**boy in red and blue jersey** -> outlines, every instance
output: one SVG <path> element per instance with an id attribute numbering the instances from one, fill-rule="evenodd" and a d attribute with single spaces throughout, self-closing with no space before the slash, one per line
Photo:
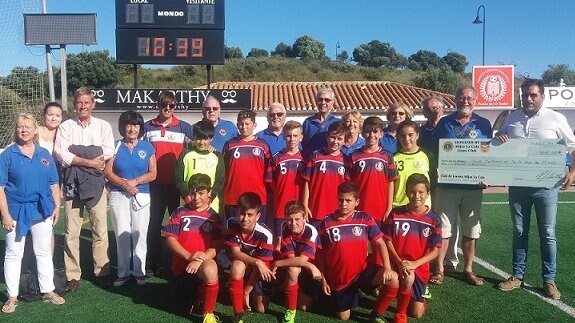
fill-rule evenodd
<path id="1" fill-rule="evenodd" d="M 283 136 L 286 142 L 286 147 L 274 155 L 270 160 L 268 169 L 266 175 L 266 181 L 270 187 L 273 195 L 274 233 L 278 238 L 275 244 L 278 251 L 279 249 L 280 236 L 282 232 L 282 226 L 285 221 L 284 209 L 287 202 L 293 200 L 299 200 L 303 186 L 303 180 L 299 174 L 305 165 L 303 159 L 299 146 L 303 137 L 301 124 L 296 121 L 289 121 L 284 125 L 283 132 Z"/>
<path id="2" fill-rule="evenodd" d="M 337 318 L 341 320 L 348 320 L 352 309 L 358 305 L 359 298 L 358 288 L 368 293 L 375 288 L 397 280 L 397 274 L 391 268 L 387 249 L 380 229 L 373 218 L 365 212 L 355 210 L 359 203 L 359 187 L 354 182 L 343 182 L 337 188 L 338 206 L 337 211 L 329 215 L 322 221 L 318 230 L 320 238 L 320 249 L 318 253 L 318 267 L 323 274 L 322 283 L 323 290 L 326 295 L 330 296 L 335 309 Z M 368 262 L 368 248 L 369 244 L 374 253 L 379 253 L 383 261 L 382 266 Z M 383 300 L 381 292 L 376 301 L 374 310 L 380 307 Z"/>
<path id="3" fill-rule="evenodd" d="M 306 222 L 306 213 L 305 208 L 301 202 L 297 200 L 293 200 L 286 203 L 284 212 L 285 216 L 285 221 L 281 233 L 281 259 L 274 262 L 271 267 L 273 272 L 280 268 L 286 268 L 287 275 L 285 283 L 286 312 L 284 318 L 284 323 L 294 323 L 297 306 L 305 311 L 311 305 L 315 291 L 313 288 L 316 284 L 310 279 L 320 280 L 322 276 L 321 271 L 311 262 L 315 259 L 316 249 L 319 239 L 317 229 L 313 226 Z M 302 291 L 298 297 L 300 279 L 302 282 Z"/>
<path id="4" fill-rule="evenodd" d="M 314 151 L 311 155 L 302 173 L 302 177 L 305 182 L 302 197 L 302 201 L 308 213 L 309 222 L 318 228 L 320 221 L 333 212 L 337 209 L 337 186 L 348 179 L 348 173 L 345 166 L 344 155 L 341 151 L 347 129 L 347 125 L 341 121 L 330 125 L 328 129 L 327 138 L 327 147 Z"/>
<path id="5" fill-rule="evenodd" d="M 188 183 L 190 202 L 174 211 L 169 218 L 166 228 L 166 242 L 168 247 L 172 252 L 172 271 L 174 287 L 179 300 L 185 303 L 186 309 L 190 311 L 200 294 L 203 305 L 204 323 L 214 323 L 218 321 L 213 313 L 215 309 L 219 289 L 218 268 L 214 258 L 217 251 L 223 244 L 222 225 L 219 215 L 209 206 L 211 190 L 211 180 L 209 175 L 199 173 L 191 176 Z M 199 292 L 201 286 L 202 292 Z"/>
<path id="6" fill-rule="evenodd" d="M 425 204 L 430 192 L 430 185 L 426 175 L 415 173 L 408 177 L 406 185 L 406 194 L 409 200 L 407 205 L 394 208 L 390 214 L 384 221 L 382 226 L 392 265 L 399 272 L 399 280 L 385 287 L 380 294 L 385 300 L 380 308 L 376 309 L 376 322 L 386 322 L 382 315 L 397 294 L 397 307 L 395 322 L 408 322 L 407 314 L 420 319 L 426 312 L 425 291 L 430 275 L 429 262 L 437 257 L 442 243 L 441 217 L 433 211 Z"/>
<path id="7" fill-rule="evenodd" d="M 239 131 L 239 135 L 227 141 L 223 148 L 224 162 L 226 166 L 226 174 L 227 178 L 224 193 L 224 209 L 226 220 L 236 215 L 236 203 L 240 195 L 246 192 L 253 192 L 257 194 L 264 203 L 267 201 L 267 193 L 265 183 L 265 177 L 269 160 L 271 158 L 269 146 L 265 140 L 261 139 L 254 135 L 254 131 L 256 127 L 256 113 L 251 110 L 243 110 L 238 113 L 237 120 L 237 126 Z M 260 223 L 266 223 L 265 204 L 261 210 Z"/>
<path id="8" fill-rule="evenodd" d="M 228 248 L 228 254 L 232 261 L 230 271 L 230 278 L 229 289 L 234 315 L 234 323 L 243 322 L 244 310 L 244 279 L 250 284 L 255 283 L 255 307 L 258 312 L 264 313 L 269 299 L 269 283 L 276 277 L 269 267 L 273 257 L 273 235 L 265 225 L 258 223 L 262 203 L 259 195 L 253 192 L 247 192 L 240 195 L 237 201 L 237 216 L 227 220 L 227 227 L 226 244 Z"/>

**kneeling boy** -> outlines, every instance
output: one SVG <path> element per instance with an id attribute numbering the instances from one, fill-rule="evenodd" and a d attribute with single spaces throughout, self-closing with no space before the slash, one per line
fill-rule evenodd
<path id="1" fill-rule="evenodd" d="M 167 245 L 172 252 L 172 271 L 177 297 L 186 303 L 187 309 L 191 309 L 199 294 L 202 294 L 204 323 L 214 323 L 218 321 L 213 313 L 215 309 L 219 288 L 217 264 L 213 259 L 222 243 L 222 227 L 220 217 L 209 205 L 211 190 L 211 181 L 209 176 L 199 173 L 191 176 L 188 183 L 191 202 L 175 210 L 170 217 L 166 227 Z M 204 293 L 198 292 L 201 286 Z"/>

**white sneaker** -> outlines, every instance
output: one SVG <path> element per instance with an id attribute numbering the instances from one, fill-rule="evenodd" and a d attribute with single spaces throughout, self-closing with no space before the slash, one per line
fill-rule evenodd
<path id="1" fill-rule="evenodd" d="M 130 277 L 128 276 L 126 277 L 118 277 L 118 279 L 117 280 L 113 282 L 113 286 L 116 287 L 120 287 L 124 285 L 129 281 Z"/>

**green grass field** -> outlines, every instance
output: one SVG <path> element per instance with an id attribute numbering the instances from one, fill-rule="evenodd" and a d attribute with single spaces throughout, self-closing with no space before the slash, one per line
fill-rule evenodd
<path id="1" fill-rule="evenodd" d="M 530 321 L 563 322 L 575 320 L 566 312 L 575 313 L 575 276 L 571 273 L 575 265 L 575 240 L 572 233 L 575 228 L 575 218 L 572 213 L 572 206 L 575 201 L 575 193 L 561 193 L 557 221 L 558 255 L 558 267 L 557 284 L 562 294 L 561 301 L 551 303 L 529 291 L 538 292 L 541 284 L 540 271 L 539 243 L 535 219 L 533 215 L 530 244 L 530 256 L 527 268 L 526 283 L 534 287 L 504 293 L 494 287 L 504 278 L 476 263 L 475 270 L 486 282 L 484 286 L 474 287 L 463 282 L 459 274 L 448 275 L 442 286 L 431 286 L 432 299 L 428 302 L 428 312 L 421 322 L 439 321 L 444 322 L 519 322 Z M 92 284 L 89 231 L 87 226 L 83 233 L 82 251 L 83 255 L 82 264 L 85 279 L 81 283 L 79 292 L 65 295 L 67 303 L 60 307 L 40 302 L 28 303 L 21 301 L 15 313 L 9 315 L 0 313 L 0 322 L 51 322 L 58 321 L 81 322 L 188 322 L 190 317 L 178 312 L 173 300 L 168 282 L 161 278 L 151 278 L 146 286 L 140 287 L 132 283 L 124 287 L 103 290 Z M 507 194 L 485 194 L 482 212 L 483 224 L 482 236 L 478 243 L 476 256 L 485 262 L 507 273 L 511 273 L 511 222 L 506 202 Z M 264 314 L 249 313 L 246 317 L 246 322 L 280 322 L 284 313 L 282 293 L 278 293 L 272 299 L 268 313 Z M 322 302 L 313 307 L 310 313 L 299 312 L 295 321 L 313 323 L 338 321 L 331 316 L 329 303 Z M 223 278 L 221 284 L 222 288 L 216 313 L 223 322 L 231 322 L 232 313 Z M 368 322 L 369 307 L 373 304 L 373 299 L 362 299 L 361 304 L 352 314 L 352 322 Z M 61 239 L 56 238 L 56 263 L 62 263 Z M 115 264 L 115 244 L 111 242 L 111 259 Z M 4 253 L 3 235 L 0 244 L 0 258 Z M 5 290 L 3 274 L 0 280 L 0 290 Z M 191 317 L 192 321 L 201 322 L 201 317 Z M 55 229 L 58 235 L 61 231 L 61 224 Z M 393 313 L 387 312 L 387 316 L 391 321 Z"/>

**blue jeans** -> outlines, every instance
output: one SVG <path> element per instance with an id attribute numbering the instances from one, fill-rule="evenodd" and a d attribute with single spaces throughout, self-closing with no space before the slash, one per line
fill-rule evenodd
<path id="1" fill-rule="evenodd" d="M 540 239 L 542 273 L 542 277 L 544 281 L 554 281 L 556 273 L 556 262 L 557 248 L 555 231 L 558 195 L 558 188 L 549 189 L 543 188 L 519 187 L 509 187 L 509 203 L 513 227 L 513 275 L 519 279 L 523 279 L 525 272 L 528 250 L 528 240 L 531 216 L 531 209 L 534 205 Z"/>

